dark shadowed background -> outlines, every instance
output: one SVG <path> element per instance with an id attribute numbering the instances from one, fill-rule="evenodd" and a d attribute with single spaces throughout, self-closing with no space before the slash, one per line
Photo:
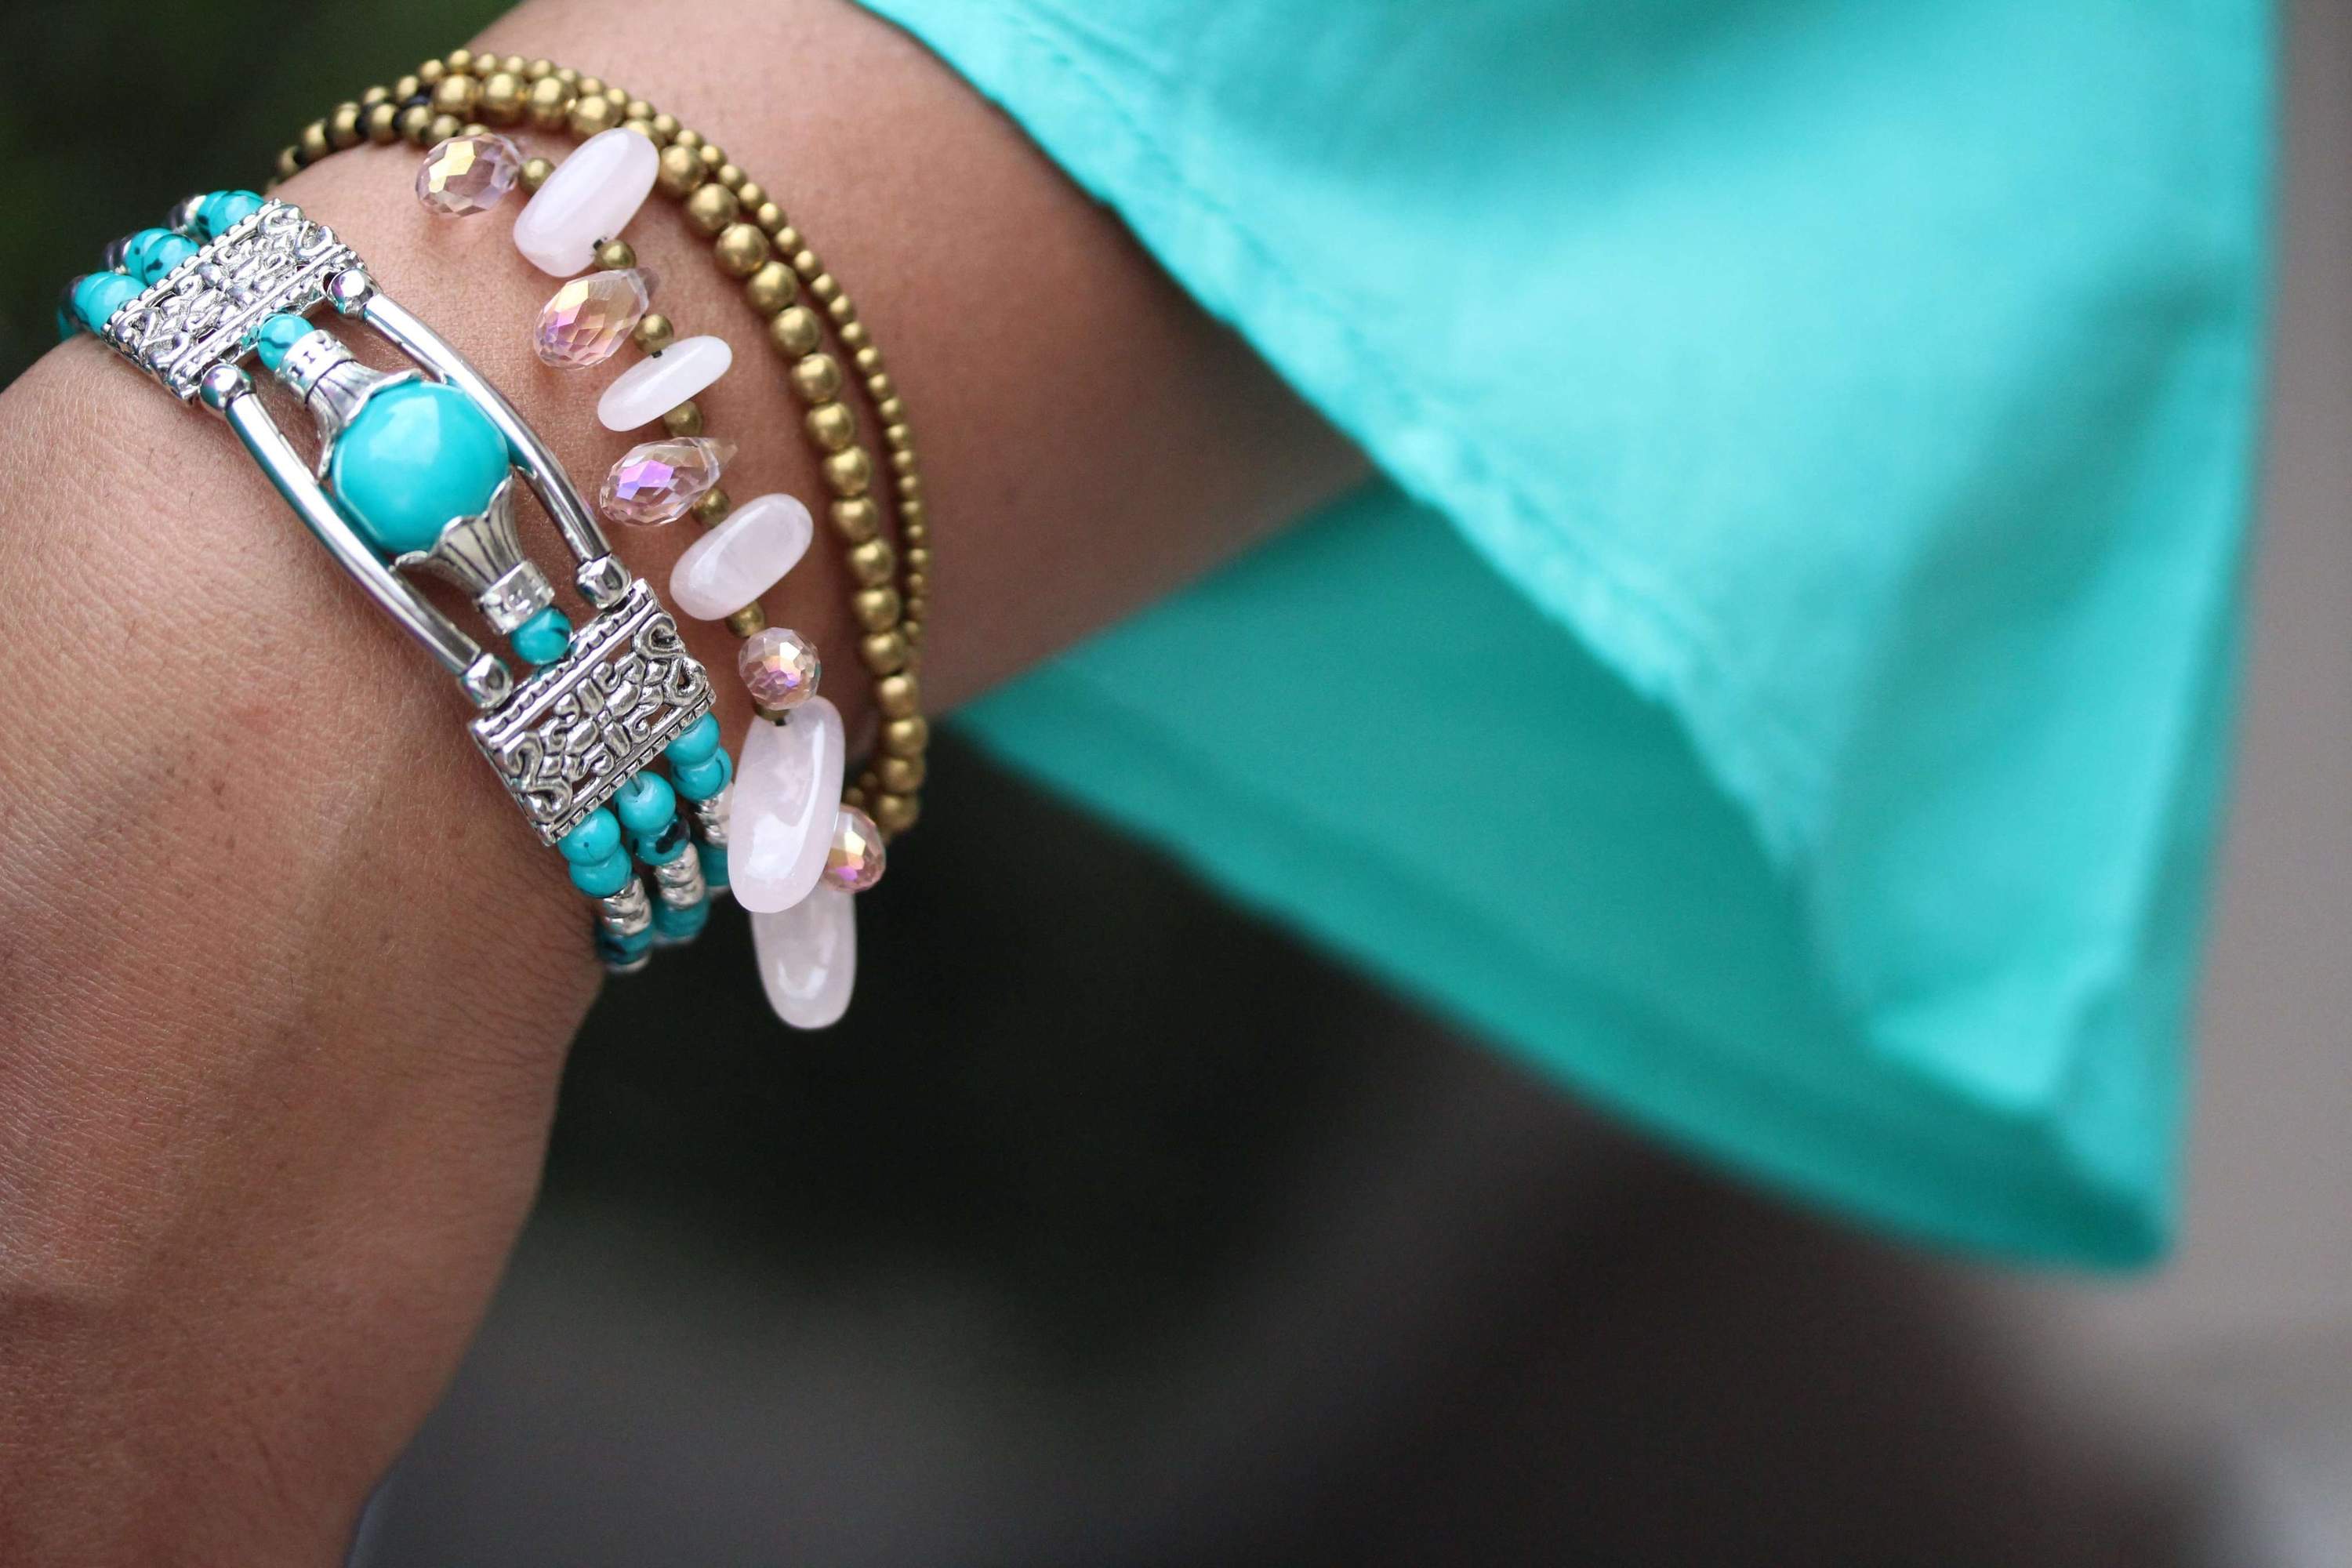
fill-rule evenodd
<path id="1" fill-rule="evenodd" d="M 370 1518 L 362 1563 L 1843 1563 L 2314 1565 L 2352 1563 L 2352 14 L 2310 0 L 2292 15 L 2286 241 L 2253 684 L 2206 1022 L 2196 1177 L 2180 1259 L 2147 1282 L 2020 1280 L 1898 1251 L 1740 1191 L 1610 1128 L 1437 1022 L 1413 1014 L 950 741 L 938 758 L 926 822 L 863 910 L 861 997 L 845 1026 L 819 1037 L 787 1036 L 760 1003 L 740 916 L 604 997 L 568 1073 L 542 1205 L 476 1352 Z M 457 43 L 499 7 L 469 0 L 209 0 L 161 6 L 86 0 L 8 7 L 15 79 L 1 110 L 0 377 L 48 342 L 57 285 L 189 189 L 261 181 L 278 145 L 342 96 Z"/>

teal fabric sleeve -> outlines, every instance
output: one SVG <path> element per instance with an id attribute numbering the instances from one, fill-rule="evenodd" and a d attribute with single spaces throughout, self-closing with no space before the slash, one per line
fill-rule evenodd
<path id="1" fill-rule="evenodd" d="M 969 729 L 1005 756 L 1636 1123 L 1704 1157 L 1906 1233 L 2018 1255 L 2126 1264 L 2160 1248 L 2172 1214 L 2200 913 L 2222 774 L 2258 383 L 2268 168 L 2270 17 L 2253 0 L 868 0 L 962 71 L 1374 459 L 1383 479 L 1267 548 L 980 705 Z"/>

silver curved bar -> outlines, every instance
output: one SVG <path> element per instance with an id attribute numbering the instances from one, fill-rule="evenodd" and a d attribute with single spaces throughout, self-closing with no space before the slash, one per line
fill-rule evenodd
<path id="1" fill-rule="evenodd" d="M 600 610 L 617 604 L 627 584 L 627 573 L 604 569 L 612 551 L 599 524 L 552 454 L 502 395 L 438 334 L 378 288 L 345 289 L 340 277 L 329 292 L 338 308 L 352 313 L 347 296 L 358 293 L 355 313 L 412 361 L 463 392 L 479 405 L 506 438 L 529 485 L 547 510 L 579 564 L 578 583 L 584 596 Z"/>
<path id="2" fill-rule="evenodd" d="M 202 392 L 206 404 L 221 414 L 257 465 L 306 526 L 380 606 L 422 644 L 460 682 L 478 707 L 493 707 L 512 691 L 512 679 L 503 663 L 487 652 L 393 571 L 365 543 L 332 503 L 301 457 L 275 423 L 247 373 L 225 365 L 208 374 Z"/>

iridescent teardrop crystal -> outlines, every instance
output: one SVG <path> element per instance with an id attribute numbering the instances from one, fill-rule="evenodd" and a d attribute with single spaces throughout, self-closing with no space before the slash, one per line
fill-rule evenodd
<path id="1" fill-rule="evenodd" d="M 886 867 L 886 853 L 880 832 L 872 818 L 861 809 L 845 805 L 838 808 L 821 885 L 846 893 L 862 892 L 880 881 Z"/>
<path id="2" fill-rule="evenodd" d="M 604 514 L 614 521 L 641 527 L 661 526 L 677 519 L 719 481 L 722 468 L 736 452 L 735 443 L 705 436 L 653 441 L 634 447 L 611 468 L 600 489 L 599 504 Z"/>
<path id="3" fill-rule="evenodd" d="M 643 269 L 632 268 L 598 271 L 564 282 L 542 307 L 533 336 L 533 348 L 541 361 L 556 368 L 581 369 L 604 363 L 626 342 L 650 307 L 650 279 Z"/>
<path id="4" fill-rule="evenodd" d="M 789 711 L 814 695 L 822 680 L 822 665 L 815 647 L 799 634 L 786 627 L 767 626 L 744 640 L 739 651 L 738 671 L 754 702 L 764 712 Z"/>
<path id="5" fill-rule="evenodd" d="M 449 138 L 436 144 L 426 154 L 418 171 L 415 189 L 421 204 L 439 216 L 464 216 L 486 211 L 498 205 L 517 183 L 524 159 L 515 143 L 504 136 L 487 132 Z"/>

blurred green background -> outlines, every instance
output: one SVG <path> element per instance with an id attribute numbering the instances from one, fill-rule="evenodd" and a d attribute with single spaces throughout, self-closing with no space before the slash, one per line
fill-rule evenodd
<path id="1" fill-rule="evenodd" d="M 195 189 L 264 184 L 278 152 L 304 124 L 376 81 L 388 81 L 426 57 L 452 49 L 508 7 L 483 0 L 341 0 L 326 5 L 193 0 L 142 5 L 113 0 L 7 5 L 5 9 L 13 81 L 0 100 L 0 200 L 18 219 L 0 228 L 0 380 L 10 379 L 54 341 L 57 292 L 71 276 L 91 268 L 107 240 L 157 222 L 171 204 Z"/>

